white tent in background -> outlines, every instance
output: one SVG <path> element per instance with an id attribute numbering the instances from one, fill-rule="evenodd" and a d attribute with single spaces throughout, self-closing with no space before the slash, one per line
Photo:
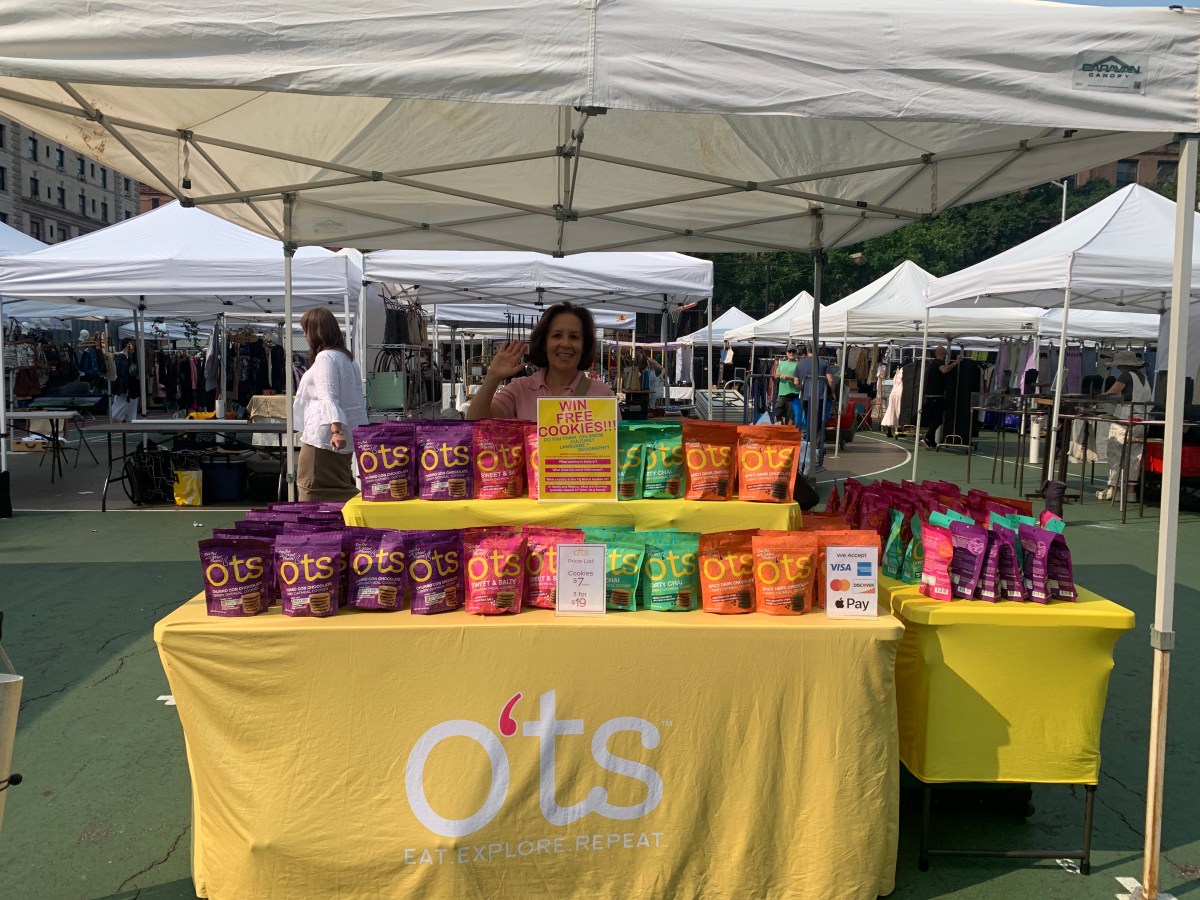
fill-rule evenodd
<path id="1" fill-rule="evenodd" d="M 48 245 L 13 228 L 6 223 L 0 223 L 0 257 L 5 257 L 33 252 Z"/>
<path id="2" fill-rule="evenodd" d="M 885 339 L 891 334 L 906 334 L 911 332 L 914 320 L 919 321 L 924 318 L 925 290 L 934 277 L 911 261 L 906 260 L 889 272 L 864 287 L 822 309 L 821 340 L 827 343 L 863 338 Z M 792 339 L 812 339 L 812 317 L 800 315 L 792 319 L 789 332 Z"/>
<path id="3" fill-rule="evenodd" d="M 626 3 L 418 4 L 365 0 L 341 16 L 322 0 L 259 0 L 253 11 L 270 39 L 247 41 L 245 17 L 232 5 L 76 3 L 71 0 L 9 0 L 0 11 L 0 94 L 4 114 L 79 153 L 102 154 L 107 165 L 291 243 L 424 249 L 513 249 L 565 253 L 633 248 L 696 251 L 797 250 L 815 255 L 818 303 L 822 254 L 966 203 L 1017 190 L 1184 137 L 1179 171 L 1181 206 L 1194 204 L 1200 96 L 1200 12 L 1181 8 L 1119 9 L 1009 0 L 929 0 L 864 8 L 807 0 L 706 5 L 650 0 Z M 1171 632 L 1177 497 L 1167 488 L 1164 501 L 1156 628 Z M 1160 852 L 1161 772 L 1149 791 L 1145 880 L 1155 893 Z M 1138 61 L 1139 74 L 1096 80 L 1094 65 L 1114 55 Z M 1180 432 L 1167 428 L 1165 484 L 1176 484 Z M 1191 218 L 1179 219 L 1188 247 L 1175 255 L 1180 281 L 1191 281 Z M 1175 309 L 1172 340 L 1182 344 L 1187 320 Z M 884 895 L 893 887 L 886 875 L 868 888 Z M 1165 744 L 1156 719 L 1154 759 Z"/>
<path id="4" fill-rule="evenodd" d="M 755 323 L 755 319 L 736 307 L 731 307 L 711 322 L 711 327 L 706 326 L 694 332 L 679 337 L 674 343 L 683 346 L 690 346 L 707 343 L 711 334 L 712 344 L 721 344 L 729 339 L 729 334 L 732 330 L 746 327 Z M 744 338 L 735 342 L 729 341 L 740 345 L 748 345 L 749 341 Z"/>
<path id="5" fill-rule="evenodd" d="M 732 342 L 746 342 L 777 345 L 788 343 L 790 322 L 794 317 L 806 315 L 811 319 L 814 301 L 813 296 L 806 291 L 802 291 L 787 302 L 761 319 L 729 330 L 724 337 Z"/>

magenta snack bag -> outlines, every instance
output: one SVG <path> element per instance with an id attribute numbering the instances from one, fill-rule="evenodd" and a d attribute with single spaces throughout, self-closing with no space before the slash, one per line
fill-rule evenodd
<path id="1" fill-rule="evenodd" d="M 409 423 L 390 422 L 356 428 L 354 434 L 354 448 L 362 489 L 362 500 L 371 502 L 408 500 L 417 495 L 415 453 L 416 425 Z"/>
<path id="2" fill-rule="evenodd" d="M 1071 557 L 1062 534 L 1022 523 L 1019 527 L 1019 539 L 1024 552 L 1023 577 L 1025 591 L 1029 599 L 1035 602 L 1047 603 L 1053 600 L 1077 602 L 1077 594 L 1074 584 Z"/>
<path id="3" fill-rule="evenodd" d="M 472 422 L 421 422 L 416 427 L 416 445 L 419 491 L 420 499 L 438 501 L 471 499 L 473 491 L 471 458 L 473 427 Z"/>
<path id="4" fill-rule="evenodd" d="M 408 574 L 411 591 L 411 613 L 419 615 L 443 613 L 461 608 L 463 600 L 461 561 L 462 549 L 462 533 L 456 530 L 406 531 Z"/>
<path id="5" fill-rule="evenodd" d="M 840 513 L 842 506 L 842 499 L 839 492 L 836 480 L 832 486 L 827 502 L 825 511 L 828 513 Z"/>
<path id="6" fill-rule="evenodd" d="M 1018 559 L 1015 533 L 1006 528 L 999 528 L 988 532 L 989 544 L 978 592 L 980 599 L 995 602 L 1002 600 L 1021 601 L 1025 600 L 1021 568 Z"/>
<path id="7" fill-rule="evenodd" d="M 890 532 L 889 499 L 881 493 L 871 493 L 862 495 L 857 526 L 858 530 L 873 531 L 879 534 L 881 541 L 886 542 Z"/>
<path id="8" fill-rule="evenodd" d="M 953 540 L 950 531 L 944 528 L 930 524 L 922 524 L 921 531 L 924 553 L 923 567 L 919 589 L 922 594 L 935 599 L 949 601 L 953 599 L 953 585 L 951 577 L 951 570 L 954 554 Z"/>
<path id="9" fill-rule="evenodd" d="M 474 485 L 473 496 L 478 499 L 511 499 L 520 497 L 524 494 L 525 476 L 525 425 L 519 421 L 495 419 L 485 419 L 476 422 L 473 435 L 473 475 Z"/>
<path id="10" fill-rule="evenodd" d="M 404 607 L 406 575 L 406 550 L 404 532 L 380 529 L 364 529 L 350 534 L 351 544 L 349 571 L 349 605 L 362 609 L 398 611 Z"/>
<path id="11" fill-rule="evenodd" d="M 248 509 L 243 518 L 245 522 L 269 522 L 281 524 L 289 524 L 297 522 L 303 513 L 299 511 L 291 511 L 263 509 Z"/>
<path id="12" fill-rule="evenodd" d="M 526 540 L 525 592 L 524 605 L 533 608 L 555 609 L 556 605 L 556 591 L 558 544 L 584 543 L 583 530 L 531 527 L 523 529 Z"/>
<path id="13" fill-rule="evenodd" d="M 299 617 L 326 617 L 336 614 L 342 596 L 342 552 L 343 538 L 340 532 L 286 533 L 276 538 L 274 550 L 274 567 L 282 599 L 283 615 Z"/>
<path id="14" fill-rule="evenodd" d="M 955 599 L 974 599 L 978 587 L 987 551 L 988 537 L 987 530 L 977 525 L 955 521 L 950 523 L 950 530 L 953 548 L 953 555 L 951 567 L 952 594 Z"/>
<path id="15" fill-rule="evenodd" d="M 208 615 L 224 617 L 244 617 L 257 615 L 267 608 L 270 595 L 271 544 L 249 537 L 215 537 L 198 542 L 205 587 L 205 596 Z"/>
<path id="16" fill-rule="evenodd" d="M 526 559 L 526 542 L 524 534 L 499 532 L 488 529 L 469 529 L 463 535 L 463 554 L 465 561 L 466 612 L 478 615 L 516 614 L 520 612 L 524 594 Z"/>

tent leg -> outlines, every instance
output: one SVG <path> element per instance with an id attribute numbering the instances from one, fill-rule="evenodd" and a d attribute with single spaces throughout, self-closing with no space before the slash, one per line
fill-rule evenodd
<path id="1" fill-rule="evenodd" d="M 295 392 L 293 356 L 293 259 L 296 249 L 292 239 L 292 219 L 296 194 L 289 193 L 284 195 L 284 331 L 285 365 L 285 399 L 287 439 L 285 443 L 288 500 L 296 501 L 296 470 L 293 404 Z"/>
<path id="2" fill-rule="evenodd" d="M 927 307 L 925 314 L 922 332 L 921 367 L 916 392 L 917 412 L 914 438 L 913 461 L 911 480 L 916 482 L 919 450 L 921 442 L 922 409 L 924 402 L 924 388 L 927 369 L 927 359 L 929 312 Z"/>
<path id="3" fill-rule="evenodd" d="M 1057 431 L 1059 419 L 1061 397 L 1065 391 L 1065 370 L 1066 344 L 1071 292 L 1068 285 L 1064 293 L 1063 316 L 1060 335 L 1060 340 L 1053 409 L 1050 425 L 1049 447 L 1047 461 L 1048 480 L 1053 480 L 1055 476 L 1055 456 L 1057 449 Z"/>
<path id="4" fill-rule="evenodd" d="M 834 458 L 838 457 L 840 453 L 840 441 L 842 410 L 844 391 L 844 385 L 846 369 L 847 350 L 848 316 L 844 321 L 844 327 L 841 354 L 841 375 L 839 382 L 838 400 L 835 409 L 835 439 Z"/>
<path id="5" fill-rule="evenodd" d="M 1197 192 L 1197 164 L 1200 135 L 1190 134 L 1181 139 L 1169 339 L 1169 358 L 1175 362 L 1168 375 L 1166 403 L 1155 606 L 1155 619 L 1151 629 L 1151 644 L 1154 649 L 1155 664 L 1151 714 L 1151 731 L 1142 886 L 1146 900 L 1157 900 L 1161 846 L 1170 650 L 1174 647 L 1173 614 L 1174 610 L 1184 391 L 1186 367 L 1177 363 L 1187 359 L 1190 299 L 1193 267 L 1194 214 Z"/>

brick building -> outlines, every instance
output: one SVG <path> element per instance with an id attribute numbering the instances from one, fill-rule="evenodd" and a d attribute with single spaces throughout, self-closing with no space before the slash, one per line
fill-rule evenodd
<path id="1" fill-rule="evenodd" d="M 1090 169 L 1073 176 L 1074 184 L 1081 186 L 1094 179 L 1105 179 L 1119 189 L 1133 183 L 1147 185 L 1162 182 L 1172 182 L 1176 180 L 1180 153 L 1178 143 L 1170 143 L 1133 156 Z"/>
<path id="2" fill-rule="evenodd" d="M 134 216 L 139 212 L 140 183 L 44 137 L 0 115 L 0 221 L 45 243 L 57 243 Z"/>

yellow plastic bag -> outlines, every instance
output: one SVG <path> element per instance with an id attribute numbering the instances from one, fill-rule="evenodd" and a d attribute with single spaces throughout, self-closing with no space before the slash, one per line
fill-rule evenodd
<path id="1" fill-rule="evenodd" d="M 176 506 L 200 506 L 202 502 L 202 470 L 193 470 L 175 469 L 174 498 Z"/>
<path id="2" fill-rule="evenodd" d="M 205 411 L 194 411 L 187 414 L 187 419 L 192 420 L 203 420 L 214 419 L 216 415 L 215 411 L 203 412 Z"/>

